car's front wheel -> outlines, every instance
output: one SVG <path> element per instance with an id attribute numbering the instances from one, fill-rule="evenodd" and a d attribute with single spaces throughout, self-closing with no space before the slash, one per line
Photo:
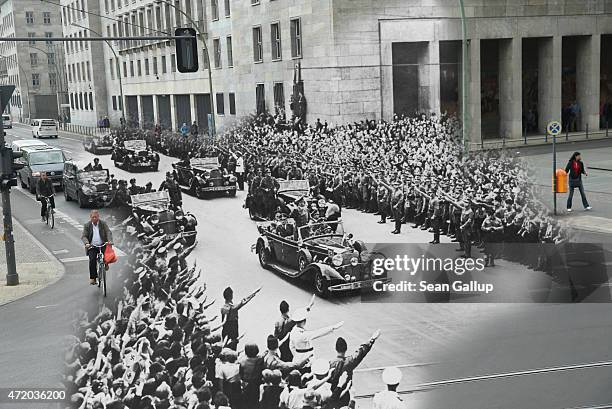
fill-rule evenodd
<path id="1" fill-rule="evenodd" d="M 271 259 L 271 255 L 270 252 L 265 246 L 263 242 L 259 242 L 257 245 L 257 252 L 260 264 L 263 268 L 267 268 L 269 265 Z"/>
<path id="2" fill-rule="evenodd" d="M 320 297 L 325 298 L 329 295 L 329 283 L 327 279 L 318 269 L 314 277 L 314 287 L 315 291 Z"/>

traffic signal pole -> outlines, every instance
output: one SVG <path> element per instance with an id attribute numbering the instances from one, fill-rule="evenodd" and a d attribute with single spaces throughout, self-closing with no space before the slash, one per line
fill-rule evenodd
<path id="1" fill-rule="evenodd" d="M 6 183 L 1 183 L 0 186 L 2 198 L 3 218 L 3 239 L 5 243 L 7 270 L 6 282 L 7 286 L 15 286 L 19 284 L 19 277 L 16 268 L 16 263 L 14 242 L 12 222 L 12 217 L 10 197 L 10 185 Z M 14 86 L 2 86 L 0 89 L 0 112 L 4 112 L 7 104 L 10 99 L 15 88 Z M 5 146 L 5 134 L 3 125 L 3 121 L 0 121 L 0 149 L 4 154 Z M 6 155 L 0 154 L 0 160 L 6 160 Z M 4 168 L 5 166 L 0 167 Z"/>

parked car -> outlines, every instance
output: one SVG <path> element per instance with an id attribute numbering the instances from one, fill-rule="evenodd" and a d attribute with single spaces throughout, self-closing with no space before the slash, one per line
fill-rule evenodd
<path id="1" fill-rule="evenodd" d="M 4 129 L 11 129 L 12 127 L 12 120 L 10 115 L 8 114 L 4 114 L 2 115 L 3 125 Z"/>
<path id="2" fill-rule="evenodd" d="M 24 166 L 17 174 L 21 187 L 29 189 L 31 193 L 35 193 L 36 189 L 36 185 L 40 176 L 41 172 L 46 172 L 53 185 L 62 188 L 63 186 L 63 171 L 66 158 L 63 152 L 60 148 L 48 146 L 30 146 L 22 148 L 23 156 L 17 160 L 21 162 Z"/>
<path id="3" fill-rule="evenodd" d="M 189 193 L 200 198 L 206 197 L 215 193 L 219 193 L 234 197 L 236 194 L 236 188 L 237 178 L 231 174 L 226 174 L 220 165 L 217 157 L 208 157 L 206 158 L 193 158 L 189 162 L 183 161 L 177 162 L 172 165 L 175 170 L 176 179 L 180 185 L 187 187 Z"/>
<path id="4" fill-rule="evenodd" d="M 58 126 L 55 120 L 49 119 L 34 119 L 31 124 L 32 130 L 32 134 L 33 138 L 40 138 L 45 137 L 54 138 L 58 138 Z"/>
<path id="5" fill-rule="evenodd" d="M 49 145 L 39 140 L 26 139 L 22 139 L 20 140 L 15 140 L 11 143 L 11 147 L 14 153 L 15 152 L 20 152 L 23 148 L 27 147 L 31 147 L 38 146 L 48 147 Z"/>
<path id="6" fill-rule="evenodd" d="M 294 220 L 289 218 L 272 222 L 263 222 L 258 225 L 260 236 L 253 248 L 258 256 L 261 266 L 275 271 L 293 279 L 300 279 L 310 281 L 319 296 L 325 297 L 335 292 L 371 288 L 375 282 L 389 282 L 386 272 L 376 275 L 373 270 L 373 259 L 384 258 L 383 254 L 368 251 L 364 243 L 358 240 L 353 240 L 353 236 L 344 232 L 342 221 L 313 223 L 299 228 L 295 227 Z"/>
<path id="7" fill-rule="evenodd" d="M 83 146 L 85 150 L 94 154 L 110 154 L 113 150 L 113 137 L 109 134 L 103 134 L 105 135 L 85 136 L 83 142 Z"/>
<path id="8" fill-rule="evenodd" d="M 63 182 L 64 184 L 64 196 L 67 201 L 76 200 L 81 208 L 88 206 L 106 207 L 112 202 L 114 195 L 110 187 L 110 175 L 107 169 L 91 171 L 86 171 L 79 168 L 77 163 L 72 161 L 65 161 L 64 166 Z"/>
<path id="9" fill-rule="evenodd" d="M 160 156 L 147 147 L 146 141 L 142 140 L 128 140 L 123 142 L 123 146 L 118 145 L 114 146 L 111 157 L 116 167 L 122 168 L 131 172 L 143 170 L 158 171 Z"/>

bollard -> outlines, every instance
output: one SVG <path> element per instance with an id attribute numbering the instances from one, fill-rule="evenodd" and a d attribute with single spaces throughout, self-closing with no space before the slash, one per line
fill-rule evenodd
<path id="1" fill-rule="evenodd" d="M 566 141 L 570 140 L 569 139 L 569 130 L 570 129 L 566 128 Z"/>
<path id="2" fill-rule="evenodd" d="M 548 141 L 548 132 L 546 132 L 545 137 L 545 143 L 549 142 Z"/>
<path id="3" fill-rule="evenodd" d="M 589 139 L 589 125 L 587 122 L 586 127 L 586 139 Z"/>

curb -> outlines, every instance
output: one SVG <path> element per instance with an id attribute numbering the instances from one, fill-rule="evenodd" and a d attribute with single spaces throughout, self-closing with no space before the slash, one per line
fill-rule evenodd
<path id="1" fill-rule="evenodd" d="M 55 279 L 51 281 L 32 292 L 24 295 L 13 300 L 5 302 L 0 302 L 0 308 L 7 305 L 33 295 L 46 288 L 58 282 L 65 275 L 66 271 L 65 267 L 54 254 L 50 251 L 31 233 L 13 216 L 13 224 L 18 226 L 24 231 L 26 236 L 34 243 L 49 257 L 50 261 L 54 264 L 57 269 L 58 275 Z"/>

